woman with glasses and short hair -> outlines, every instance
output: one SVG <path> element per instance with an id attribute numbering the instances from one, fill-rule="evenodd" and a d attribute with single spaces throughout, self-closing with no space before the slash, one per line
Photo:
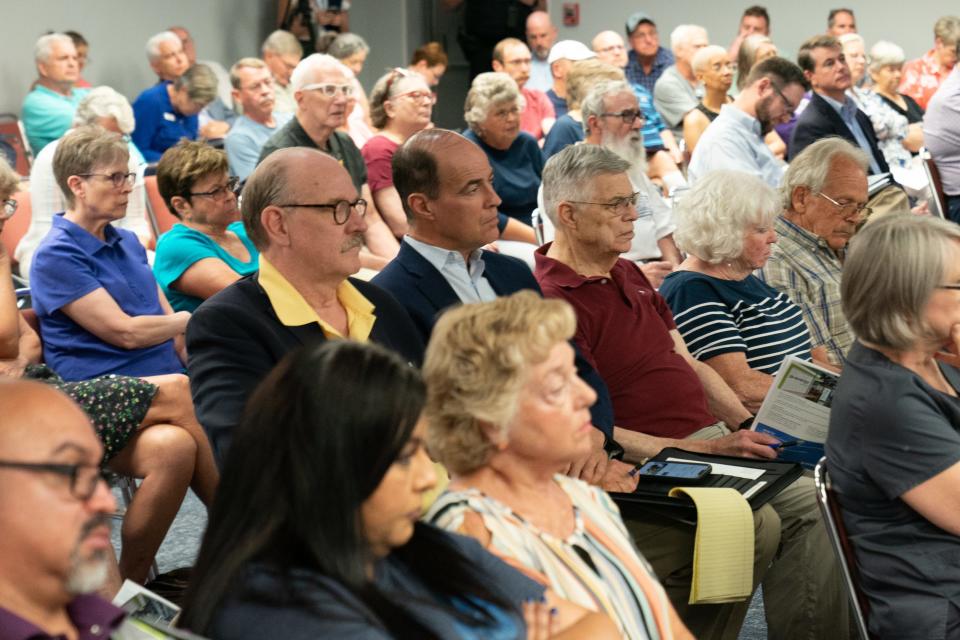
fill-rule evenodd
<path id="1" fill-rule="evenodd" d="M 247 236 L 239 215 L 236 193 L 238 179 L 228 175 L 228 161 L 225 153 L 200 142 L 183 140 L 163 154 L 157 166 L 157 181 L 159 190 L 170 211 L 181 220 L 159 238 L 153 268 L 155 276 L 170 304 L 177 311 L 193 311 L 207 298 L 244 276 L 254 273 L 258 268 L 258 251 Z"/>

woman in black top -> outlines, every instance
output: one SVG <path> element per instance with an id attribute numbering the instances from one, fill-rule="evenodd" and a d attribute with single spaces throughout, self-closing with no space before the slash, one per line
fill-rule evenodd
<path id="1" fill-rule="evenodd" d="M 912 97 L 897 92 L 902 78 L 902 69 L 905 58 L 903 50 L 898 46 L 890 42 L 880 41 L 875 44 L 871 50 L 868 71 L 873 82 L 873 89 L 881 98 L 897 112 L 907 118 L 909 124 L 922 123 L 924 111 Z"/>

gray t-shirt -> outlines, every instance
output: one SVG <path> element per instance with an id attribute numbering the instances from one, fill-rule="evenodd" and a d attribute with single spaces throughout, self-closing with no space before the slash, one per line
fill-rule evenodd
<path id="1" fill-rule="evenodd" d="M 863 589 L 870 602 L 869 626 L 872 633 L 881 638 L 960 638 L 960 539 L 931 523 L 906 504 L 900 496 L 960 461 L 960 400 L 933 389 L 916 374 L 857 342 L 850 350 L 833 400 L 826 449 L 831 477 L 843 511 L 847 531 L 855 549 Z M 942 364 L 941 369 L 953 388 L 960 390 L 960 371 Z"/>
<path id="2" fill-rule="evenodd" d="M 679 72 L 675 64 L 666 69 L 656 83 L 654 89 L 654 106 L 664 120 L 676 135 L 682 135 L 682 125 L 684 116 L 696 107 L 699 100 L 695 89 Z"/>

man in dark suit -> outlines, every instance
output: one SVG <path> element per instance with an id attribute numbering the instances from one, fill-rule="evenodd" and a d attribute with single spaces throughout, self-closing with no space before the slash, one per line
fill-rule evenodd
<path id="1" fill-rule="evenodd" d="M 423 345 L 419 332 L 393 296 L 374 285 L 349 277 L 359 270 L 366 206 L 348 172 L 331 156 L 314 149 L 294 147 L 274 152 L 257 167 L 244 188 L 241 211 L 247 233 L 260 252 L 260 271 L 229 286 L 205 302 L 192 316 L 187 328 L 188 367 L 197 416 L 207 432 L 218 461 L 222 463 L 245 402 L 262 378 L 292 349 L 330 339 L 369 340 L 393 349 L 417 366 L 422 361 Z"/>
<path id="2" fill-rule="evenodd" d="M 393 178 L 409 221 L 410 231 L 401 244 L 400 253 L 371 281 L 395 296 L 406 309 L 426 343 L 438 317 L 445 309 L 458 304 L 487 301 L 525 289 L 541 291 L 529 268 L 520 260 L 481 248 L 497 239 L 497 209 L 501 200 L 493 189 L 492 172 L 486 154 L 459 133 L 440 129 L 429 129 L 417 134 L 398 149 L 393 158 Z M 602 445 L 607 441 L 609 450 L 615 446 L 609 439 L 613 427 L 612 411 L 606 386 L 589 364 L 577 356 L 578 373 L 598 392 L 598 400 L 591 410 L 597 438 L 596 452 L 589 460 L 581 461 L 573 471 L 586 480 L 600 482 L 607 467 Z"/>

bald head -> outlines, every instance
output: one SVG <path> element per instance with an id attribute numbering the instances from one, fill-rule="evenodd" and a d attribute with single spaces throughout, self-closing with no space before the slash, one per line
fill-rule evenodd
<path id="1" fill-rule="evenodd" d="M 5 380 L 0 383 L 0 405 L 5 409 L 0 414 L 0 459 L 41 459 L 68 443 L 94 453 L 100 450 L 99 442 L 89 420 L 80 408 L 61 392 L 46 384 L 27 380 Z"/>
<path id="2" fill-rule="evenodd" d="M 619 68 L 625 67 L 628 61 L 627 53 L 623 39 L 618 32 L 608 30 L 598 33 L 591 42 L 592 50 L 597 54 L 597 58 L 601 61 Z"/>
<path id="3" fill-rule="evenodd" d="M 546 60 L 550 50 L 557 38 L 557 30 L 550 19 L 549 14 L 543 11 L 534 11 L 528 17 L 526 23 L 526 36 L 527 42 L 533 54 L 540 60 Z"/>
<path id="4" fill-rule="evenodd" d="M 413 222 L 415 217 L 408 204 L 408 195 L 415 193 L 422 193 L 433 200 L 439 196 L 439 167 L 438 158 L 452 146 L 462 142 L 473 145 L 459 133 L 449 130 L 437 128 L 421 130 L 406 141 L 395 153 L 392 160 L 394 186 L 397 190 L 409 222 Z"/>

